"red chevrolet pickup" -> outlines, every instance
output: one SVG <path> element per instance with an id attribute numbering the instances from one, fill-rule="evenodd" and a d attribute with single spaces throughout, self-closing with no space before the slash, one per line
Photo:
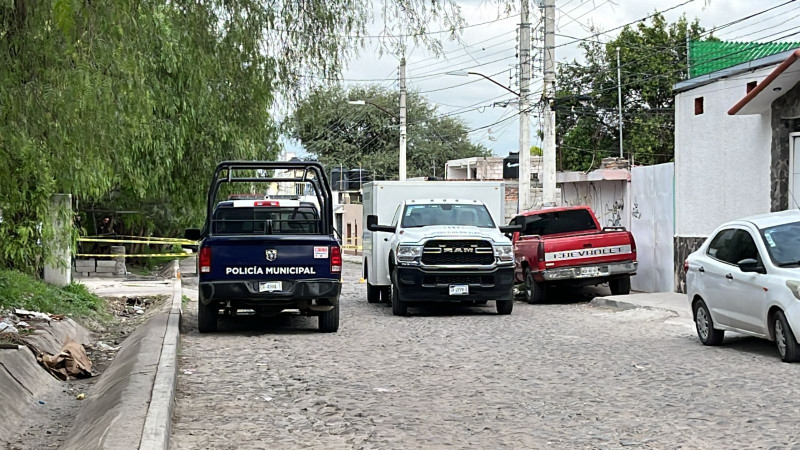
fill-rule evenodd
<path id="1" fill-rule="evenodd" d="M 554 208 L 526 212 L 517 216 L 511 221 L 511 225 L 522 225 L 522 231 L 513 233 L 515 260 L 515 275 L 517 283 L 524 283 L 526 300 L 531 304 L 544 302 L 548 288 L 554 285 L 565 285 L 577 287 L 608 283 L 613 295 L 624 295 L 630 292 L 630 278 L 637 271 L 636 246 L 632 234 L 621 227 L 601 227 L 589 206 Z"/>

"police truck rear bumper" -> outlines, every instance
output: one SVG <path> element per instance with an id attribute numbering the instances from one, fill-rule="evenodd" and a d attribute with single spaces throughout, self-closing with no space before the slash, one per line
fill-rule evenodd
<path id="1" fill-rule="evenodd" d="M 400 301 L 409 302 L 452 302 L 475 301 L 506 300 L 511 299 L 514 282 L 514 271 L 513 266 L 506 266 L 485 270 L 438 270 L 424 269 L 420 267 L 406 267 L 400 266 L 395 269 L 395 278 Z M 470 292 L 466 295 L 450 295 L 450 285 L 467 285 Z"/>
<path id="2" fill-rule="evenodd" d="M 310 279 L 306 280 L 282 280 L 282 290 L 273 292 L 259 292 L 259 285 L 266 280 L 226 281 L 199 282 L 200 300 L 205 305 L 215 302 L 233 300 L 242 303 L 256 305 L 268 305 L 272 303 L 283 303 L 298 300 L 313 300 L 327 298 L 338 298 L 341 291 L 341 282 L 337 279 Z"/>

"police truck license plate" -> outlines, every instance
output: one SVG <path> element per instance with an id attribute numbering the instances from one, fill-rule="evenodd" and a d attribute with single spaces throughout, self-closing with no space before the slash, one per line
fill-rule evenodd
<path id="1" fill-rule="evenodd" d="M 468 295 L 469 293 L 469 286 L 467 285 L 450 285 L 449 288 L 449 295 Z"/>
<path id="2" fill-rule="evenodd" d="M 273 282 L 259 282 L 259 292 L 273 292 L 282 290 L 282 281 L 277 281 Z"/>

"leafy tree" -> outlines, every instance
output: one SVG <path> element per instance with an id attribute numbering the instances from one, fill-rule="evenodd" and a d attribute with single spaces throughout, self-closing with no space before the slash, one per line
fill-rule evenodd
<path id="1" fill-rule="evenodd" d="M 320 79 L 335 78 L 343 65 L 363 43 L 372 3 L 367 0 L 331 0 L 312 2 L 252 0 L 169 1 L 139 0 L 92 1 L 82 0 L 9 0 L 0 3 L 0 266 L 35 272 L 49 255 L 53 232 L 48 219 L 50 198 L 53 193 L 71 193 L 88 229 L 92 229 L 92 213 L 109 214 L 123 209 L 134 212 L 116 218 L 128 233 L 173 235 L 185 225 L 198 223 L 203 215 L 204 197 L 209 175 L 219 161 L 229 159 L 270 159 L 278 152 L 276 126 L 271 114 L 277 98 L 298 97 Z M 432 23 L 445 22 L 453 33 L 463 22 L 454 1 L 406 0 L 384 5 L 384 20 L 398 31 L 412 34 L 408 42 L 418 41 L 436 49 L 436 43 L 423 34 Z"/>
<path id="2" fill-rule="evenodd" d="M 378 86 L 346 88 L 338 87 L 326 87 L 315 89 L 299 103 L 295 111 L 282 125 L 288 136 L 300 142 L 306 150 L 328 166 L 361 167 L 371 170 L 379 177 L 389 179 L 395 177 L 398 172 L 398 151 L 399 129 L 397 116 L 398 106 L 397 93 Z M 442 115 L 419 93 L 410 92 L 407 97 L 407 176 L 432 176 L 435 168 L 442 169 L 446 160 L 476 156 L 487 156 L 491 153 L 483 147 L 470 143 L 466 126 L 457 118 Z M 363 105 L 347 103 L 365 101 Z"/>
<path id="3" fill-rule="evenodd" d="M 581 42 L 585 58 L 585 64 L 569 63 L 560 66 L 557 76 L 557 90 L 555 104 L 557 119 L 557 142 L 560 165 L 563 170 L 587 170 L 598 166 L 603 157 L 618 155 L 619 142 L 618 127 L 619 123 L 618 104 L 616 48 L 620 47 L 623 123 L 623 141 L 626 158 L 632 152 L 637 163 L 653 164 L 671 161 L 674 154 L 674 95 L 671 87 L 686 76 L 686 35 L 695 40 L 700 39 L 704 31 L 697 21 L 689 23 L 684 16 L 670 25 L 660 14 L 652 17 L 651 24 L 640 23 L 633 27 L 625 27 L 615 39 L 605 44 L 593 41 Z"/>

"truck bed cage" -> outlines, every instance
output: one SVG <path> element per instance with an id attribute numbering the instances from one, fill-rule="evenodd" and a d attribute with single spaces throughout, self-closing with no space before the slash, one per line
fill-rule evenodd
<path id="1" fill-rule="evenodd" d="M 281 162 L 259 161 L 223 161 L 217 165 L 208 192 L 205 229 L 209 235 L 213 235 L 213 214 L 216 201 L 216 196 L 222 183 L 235 183 L 239 182 L 246 183 L 268 183 L 272 182 L 283 183 L 311 183 L 320 208 L 321 234 L 333 235 L 333 196 L 323 167 L 319 162 L 299 161 Z M 238 170 L 302 170 L 302 176 L 288 178 L 266 177 L 254 177 L 250 176 L 240 177 L 234 176 L 234 172 Z"/>

